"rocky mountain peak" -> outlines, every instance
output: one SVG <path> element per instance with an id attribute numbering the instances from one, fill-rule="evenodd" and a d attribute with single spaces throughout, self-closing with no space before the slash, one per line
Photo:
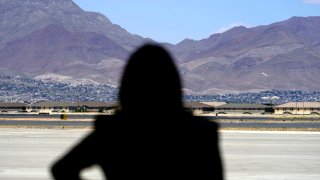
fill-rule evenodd
<path id="1" fill-rule="evenodd" d="M 3 13 L 3 11 L 11 11 L 14 9 L 18 9 L 25 8 L 31 10 L 41 10 L 50 11 L 54 12 L 58 10 L 62 11 L 74 11 L 72 12 L 79 11 L 83 11 L 71 0 L 2 0 L 0 1 L 1 9 L 1 13 Z"/>
<path id="2" fill-rule="evenodd" d="M 118 25 L 114 24 L 106 17 L 100 13 L 88 12 L 84 11 L 71 0 L 0 0 L 0 72 L 19 73 L 24 73 L 32 77 L 46 77 L 52 73 L 58 76 L 87 79 L 101 83 L 110 83 L 117 84 L 127 57 L 135 48 L 143 43 L 153 41 L 130 33 Z M 315 77 L 320 77 L 320 17 L 294 17 L 281 22 L 249 28 L 242 26 L 235 27 L 223 33 L 214 34 L 208 38 L 200 40 L 186 39 L 176 45 L 164 44 L 177 60 L 177 64 L 183 74 L 183 81 L 188 92 L 205 93 L 226 92 L 273 89 L 320 89 L 320 85 Z"/>
<path id="3" fill-rule="evenodd" d="M 87 12 L 78 7 L 72 0 L 14 0 L 16 1 L 8 0 L 1 0 L 0 13 L 0 47 L 8 42 L 24 36 L 38 29 L 40 29 L 51 24 L 57 24 L 61 25 L 67 30 L 72 32 L 83 31 L 101 34 L 115 41 L 128 49 L 132 49 L 146 40 L 138 35 L 132 35 L 124 29 L 119 26 L 114 24 L 105 16 L 99 13 Z"/>

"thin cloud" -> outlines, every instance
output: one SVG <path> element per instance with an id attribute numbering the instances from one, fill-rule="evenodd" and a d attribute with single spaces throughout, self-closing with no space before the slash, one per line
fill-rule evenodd
<path id="1" fill-rule="evenodd" d="M 304 3 L 315 4 L 320 4 L 320 0 L 303 0 Z"/>

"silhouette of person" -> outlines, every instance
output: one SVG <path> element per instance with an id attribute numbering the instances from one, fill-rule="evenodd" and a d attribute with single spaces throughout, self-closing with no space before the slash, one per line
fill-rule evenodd
<path id="1" fill-rule="evenodd" d="M 166 50 L 158 45 L 148 44 L 139 48 L 130 58 L 125 68 L 119 92 L 120 110 L 113 116 L 98 116 L 95 122 L 95 130 L 52 167 L 52 173 L 55 179 L 79 179 L 79 174 L 81 170 L 95 164 L 100 165 L 108 180 L 121 179 L 195 179 L 199 180 L 206 179 L 224 179 L 218 145 L 217 124 L 198 117 L 193 116 L 183 108 L 180 78 L 172 59 Z"/>

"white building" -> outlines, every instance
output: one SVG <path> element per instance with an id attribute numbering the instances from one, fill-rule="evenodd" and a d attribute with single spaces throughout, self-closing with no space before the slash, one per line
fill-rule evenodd
<path id="1" fill-rule="evenodd" d="M 289 102 L 287 103 L 273 107 L 275 108 L 275 114 L 285 114 L 302 115 L 309 115 L 313 114 L 316 115 L 320 115 L 320 102 Z"/>

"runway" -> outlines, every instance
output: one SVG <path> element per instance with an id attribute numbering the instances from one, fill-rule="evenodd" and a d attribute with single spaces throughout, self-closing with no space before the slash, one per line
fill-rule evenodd
<path id="1" fill-rule="evenodd" d="M 267 122 L 263 121 L 259 122 L 228 122 L 220 121 L 218 123 L 220 128 L 225 129 L 251 129 L 249 130 L 255 129 L 259 129 L 280 130 L 278 129 L 287 130 L 291 130 L 289 129 L 308 131 L 310 130 L 315 131 L 320 131 L 320 121 L 312 122 L 302 122 L 298 121 L 286 122 Z M 93 120 L 70 120 L 66 121 L 60 120 L 53 120 L 47 119 L 49 120 L 0 120 L 0 128 L 3 127 L 36 128 L 44 128 L 48 129 L 63 128 L 91 128 L 95 125 Z"/>
<path id="2" fill-rule="evenodd" d="M 278 180 L 282 179 L 299 180 L 304 179 L 313 180 L 320 179 L 320 142 L 320 132 L 266 132 L 268 131 L 238 132 L 226 131 L 221 133 L 221 151 L 223 155 L 225 171 L 226 176 L 228 180 L 259 179 Z"/>
<path id="3" fill-rule="evenodd" d="M 298 179 L 320 179 L 320 132 L 295 132 L 241 131 L 220 131 L 220 145 L 225 172 L 225 176 L 227 180 L 254 179 Z M 86 129 L 35 129 L 25 128 L 27 129 L 0 128 L 0 180 L 16 180 L 25 179 L 29 180 L 51 179 L 50 174 L 48 170 L 51 164 L 84 136 L 92 130 Z M 102 179 L 103 176 L 97 167 L 83 173 L 83 175 L 89 179 Z"/>

